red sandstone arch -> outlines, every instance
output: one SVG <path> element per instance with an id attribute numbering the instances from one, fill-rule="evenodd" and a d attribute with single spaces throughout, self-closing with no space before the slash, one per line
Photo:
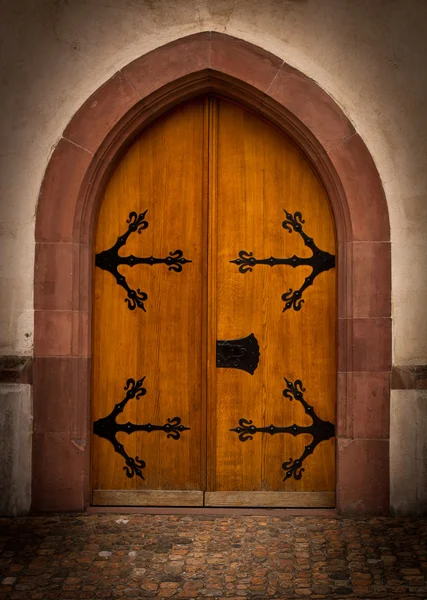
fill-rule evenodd
<path id="1" fill-rule="evenodd" d="M 259 47 L 223 34 L 206 32 L 177 40 L 139 58 L 114 75 L 85 102 L 69 123 L 49 162 L 41 188 L 36 219 L 33 488 L 33 510 L 84 510 L 89 504 L 89 411 L 90 403 L 92 239 L 98 204 L 109 176 L 124 149 L 140 129 L 170 107 L 194 95 L 215 91 L 240 101 L 279 126 L 299 144 L 321 176 L 332 203 L 338 236 L 339 334 L 337 453 L 337 507 L 341 513 L 387 513 L 389 509 L 389 407 L 391 356 L 391 310 L 390 245 L 388 211 L 380 179 L 369 151 L 339 107 L 315 82 Z"/>

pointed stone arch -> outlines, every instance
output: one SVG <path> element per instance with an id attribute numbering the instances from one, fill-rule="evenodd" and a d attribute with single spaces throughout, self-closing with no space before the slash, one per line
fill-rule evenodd
<path id="1" fill-rule="evenodd" d="M 339 513 L 384 514 L 389 510 L 389 406 L 391 359 L 391 319 L 390 232 L 387 206 L 380 179 L 368 149 L 338 105 L 312 80 L 263 49 L 223 34 L 208 32 L 188 36 L 158 48 L 129 64 L 100 87 L 75 114 L 51 156 L 42 185 L 36 215 L 33 510 L 83 510 L 89 505 L 90 457 L 90 415 L 92 240 L 99 202 L 110 174 L 134 136 L 165 110 L 193 96 L 213 92 L 238 100 L 286 132 L 304 152 L 327 189 L 335 217 L 338 246 L 338 312 L 337 505 Z"/>

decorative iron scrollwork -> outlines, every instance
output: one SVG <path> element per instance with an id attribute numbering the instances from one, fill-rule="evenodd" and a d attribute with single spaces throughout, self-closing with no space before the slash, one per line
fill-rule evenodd
<path id="1" fill-rule="evenodd" d="M 144 302 L 148 299 L 148 295 L 139 288 L 136 290 L 130 288 L 125 278 L 118 270 L 119 265 L 127 265 L 132 267 L 138 264 L 146 264 L 152 266 L 158 264 L 166 264 L 170 271 L 181 272 L 184 264 L 192 262 L 183 256 L 183 251 L 178 249 L 171 253 L 165 258 L 157 258 L 152 256 L 146 257 L 138 257 L 131 255 L 123 257 L 119 255 L 119 249 L 126 244 L 127 240 L 131 233 L 138 231 L 139 234 L 148 227 L 149 223 L 145 219 L 147 210 L 142 213 L 138 214 L 134 211 L 130 213 L 127 222 L 129 224 L 128 229 L 123 235 L 119 236 L 116 242 L 111 248 L 96 254 L 95 259 L 95 265 L 100 268 L 109 272 L 115 277 L 117 284 L 124 288 L 128 294 L 126 300 L 129 310 L 133 310 L 137 307 L 146 312 Z"/>
<path id="2" fill-rule="evenodd" d="M 305 413 L 313 420 L 311 426 L 301 426 L 294 424 L 286 427 L 271 425 L 263 427 L 258 427 L 252 424 L 252 420 L 248 420 L 243 418 L 239 420 L 239 426 L 229 430 L 237 433 L 240 441 L 245 442 L 252 439 L 256 433 L 266 433 L 273 435 L 280 433 L 289 434 L 296 436 L 303 434 L 308 434 L 312 436 L 312 441 L 305 448 L 301 456 L 293 461 L 292 457 L 287 461 L 283 462 L 282 467 L 285 473 L 284 481 L 293 476 L 295 480 L 300 480 L 304 469 L 302 466 L 305 459 L 312 454 L 316 447 L 322 442 L 334 437 L 335 433 L 335 425 L 327 421 L 325 421 L 316 415 L 314 408 L 306 402 L 303 396 L 304 388 L 301 380 L 297 380 L 293 383 L 285 378 L 287 386 L 283 391 L 283 396 L 292 400 L 294 399 L 301 403 L 304 408 Z"/>
<path id="3" fill-rule="evenodd" d="M 278 258 L 271 256 L 270 258 L 260 259 L 253 257 L 253 253 L 242 250 L 239 253 L 239 258 L 229 261 L 238 265 L 240 273 L 245 273 L 252 270 L 255 265 L 260 264 L 267 265 L 272 267 L 278 265 L 288 265 L 294 268 L 304 265 L 312 267 L 312 271 L 310 275 L 306 277 L 301 287 L 297 290 L 290 289 L 282 295 L 282 299 L 285 303 L 282 313 L 291 308 L 296 311 L 300 310 L 304 301 L 302 297 L 303 293 L 314 281 L 319 274 L 335 267 L 335 256 L 318 248 L 313 240 L 303 231 L 302 224 L 305 223 L 300 212 L 297 212 L 293 215 L 285 210 L 286 220 L 282 222 L 282 227 L 291 233 L 294 231 L 300 235 L 304 241 L 305 245 L 312 251 L 312 256 L 307 258 L 302 258 L 295 255 L 289 258 Z"/>
<path id="4" fill-rule="evenodd" d="M 243 370 L 253 375 L 258 365 L 260 355 L 258 342 L 254 334 L 252 333 L 244 338 L 233 340 L 218 340 L 216 343 L 216 366 L 219 368 L 233 368 Z"/>
<path id="5" fill-rule="evenodd" d="M 123 446 L 116 438 L 117 432 L 124 432 L 130 435 L 137 431 L 144 431 L 150 433 L 154 431 L 164 431 L 167 435 L 167 437 L 176 440 L 180 438 L 182 432 L 191 429 L 181 424 L 181 420 L 178 416 L 167 420 L 167 423 L 163 425 L 154 425 L 150 423 L 144 424 L 134 424 L 130 422 L 124 423 L 117 423 L 116 418 L 124 409 L 128 401 L 134 398 L 138 399 L 146 394 L 146 390 L 143 386 L 144 378 L 136 381 L 132 378 L 128 379 L 125 387 L 126 395 L 124 399 L 119 403 L 115 405 L 112 411 L 107 417 L 101 418 L 94 422 L 93 427 L 93 433 L 100 437 L 108 440 L 113 446 L 115 451 L 121 455 L 125 460 L 126 465 L 123 468 L 126 472 L 127 477 L 132 478 L 135 474 L 142 479 L 144 479 L 142 471 L 147 464 L 137 456 L 133 458 L 128 455 Z"/>

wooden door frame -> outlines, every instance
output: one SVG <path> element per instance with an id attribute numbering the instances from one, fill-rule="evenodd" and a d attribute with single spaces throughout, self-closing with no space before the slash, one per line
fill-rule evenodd
<path id="1" fill-rule="evenodd" d="M 92 244 L 98 207 L 110 175 L 134 136 L 164 111 L 192 97 L 213 92 L 238 101 L 283 130 L 301 148 L 326 187 L 335 217 L 338 249 L 338 333 L 337 454 L 337 510 L 343 514 L 386 514 L 389 510 L 389 412 L 391 353 L 391 254 L 388 209 L 380 178 L 368 149 L 338 105 L 316 83 L 269 52 L 242 40 L 210 31 L 179 39 L 156 49 L 127 65 L 91 95 L 68 124 L 50 159 L 41 188 L 36 217 L 35 290 L 33 482 L 33 510 L 84 510 L 90 505 L 90 405 L 92 262 Z"/>

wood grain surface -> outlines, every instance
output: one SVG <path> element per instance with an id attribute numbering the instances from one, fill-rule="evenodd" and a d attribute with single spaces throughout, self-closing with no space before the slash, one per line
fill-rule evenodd
<path id="1" fill-rule="evenodd" d="M 119 505 L 126 496 L 131 504 L 154 505 L 202 505 L 204 490 L 207 504 L 225 506 L 332 506 L 335 498 L 335 438 L 322 442 L 305 462 L 301 480 L 284 479 L 283 461 L 299 458 L 312 436 L 257 433 L 251 441 L 241 442 L 233 429 L 243 417 L 257 426 L 311 425 L 300 403 L 284 398 L 285 379 L 303 381 L 305 398 L 321 419 L 335 423 L 336 381 L 336 270 L 321 273 L 304 293 L 301 311 L 283 310 L 282 293 L 300 288 L 311 267 L 256 265 L 251 272 L 241 274 L 237 265 L 231 262 L 243 249 L 257 258 L 312 256 L 298 233 L 284 230 L 285 211 L 302 213 L 304 230 L 320 249 L 336 254 L 333 216 L 324 188 L 304 156 L 282 132 L 242 107 L 217 97 L 194 99 L 165 114 L 141 133 L 124 155 L 108 184 L 98 218 L 94 254 L 110 248 L 126 230 L 130 211 L 147 212 L 148 229 L 131 235 L 118 253 L 124 255 L 165 257 L 179 248 L 190 261 L 178 274 L 163 264 L 119 267 L 131 288 L 147 292 L 146 310 L 129 310 L 125 302 L 126 292 L 107 271 L 94 268 L 93 369 L 92 421 L 107 416 L 124 397 L 126 379 L 144 377 L 145 397 L 130 400 L 118 422 L 163 424 L 177 415 L 190 430 L 182 432 L 179 441 L 168 438 L 164 432 L 118 433 L 117 438 L 130 456 L 145 460 L 144 479 L 125 476 L 124 461 L 107 440 L 92 436 L 93 503 Z M 241 370 L 216 367 L 216 341 L 242 338 L 253 332 L 260 346 L 260 362 L 253 375 Z"/>
<path id="2" fill-rule="evenodd" d="M 254 375 L 235 369 L 218 369 L 216 375 L 216 394 L 208 413 L 215 434 L 210 440 L 208 459 L 212 457 L 209 490 L 333 491 L 335 486 L 335 439 L 322 442 L 306 460 L 302 478 L 284 480 L 283 461 L 299 458 L 312 436 L 255 434 L 253 441 L 241 442 L 236 433 L 230 432 L 243 417 L 258 426 L 279 425 L 310 425 L 311 421 L 299 403 L 283 397 L 282 392 L 286 385 L 284 377 L 293 382 L 300 378 L 306 390 L 305 398 L 323 420 L 335 422 L 336 372 L 336 277 L 334 269 L 320 274 L 304 294 L 304 303 L 299 311 L 283 311 L 282 293 L 299 288 L 311 271 L 310 267 L 256 265 L 252 272 L 240 273 L 237 265 L 230 262 L 243 250 L 253 253 L 255 258 L 310 256 L 311 252 L 297 233 L 290 233 L 281 226 L 285 217 L 284 209 L 293 214 L 298 211 L 302 213 L 305 230 L 322 250 L 335 254 L 335 240 L 333 218 L 325 191 L 304 157 L 286 137 L 270 125 L 238 106 L 221 101 L 218 108 L 216 163 L 216 234 L 217 238 L 215 298 L 211 298 L 216 310 L 217 339 L 232 340 L 254 333 L 260 345 L 260 362 Z"/>
<path id="3" fill-rule="evenodd" d="M 204 492 L 200 491 L 176 490 L 99 490 L 94 489 L 93 492 L 93 504 L 101 506 L 202 506 Z"/>
<path id="4" fill-rule="evenodd" d="M 205 498 L 204 505 L 213 507 L 216 506 L 227 507 L 269 507 L 292 508 L 296 507 L 325 508 L 335 507 L 335 492 L 293 492 L 277 491 L 273 492 L 261 491 L 243 492 L 239 491 L 235 492 L 215 491 L 217 492 L 205 492 Z"/>
<path id="5" fill-rule="evenodd" d="M 136 476 L 128 478 L 123 470 L 124 460 L 106 440 L 93 435 L 93 488 L 100 489 L 198 490 L 203 487 L 205 467 L 201 462 L 202 428 L 202 381 L 205 368 L 202 345 L 202 332 L 206 326 L 206 315 L 202 305 L 202 293 L 206 285 L 206 270 L 203 266 L 203 170 L 203 138 L 204 100 L 195 100 L 165 115 L 146 130 L 134 143 L 123 158 L 108 185 L 98 218 L 95 253 L 110 248 L 126 230 L 129 213 L 147 211 L 148 229 L 130 235 L 125 246 L 120 249 L 120 255 L 165 257 L 179 248 L 189 261 L 178 274 L 163 264 L 153 265 L 120 266 L 119 270 L 126 278 L 130 287 L 147 293 L 146 312 L 140 309 L 129 310 L 124 300 L 126 293 L 109 272 L 95 268 L 94 303 L 93 420 L 106 416 L 125 396 L 124 386 L 128 378 L 138 379 L 145 376 L 146 396 L 131 400 L 117 420 L 121 422 L 162 424 L 177 416 L 191 431 L 184 431 L 178 441 L 167 437 L 165 432 L 118 433 L 117 438 L 131 457 L 137 456 L 145 461 L 144 480 Z"/>

